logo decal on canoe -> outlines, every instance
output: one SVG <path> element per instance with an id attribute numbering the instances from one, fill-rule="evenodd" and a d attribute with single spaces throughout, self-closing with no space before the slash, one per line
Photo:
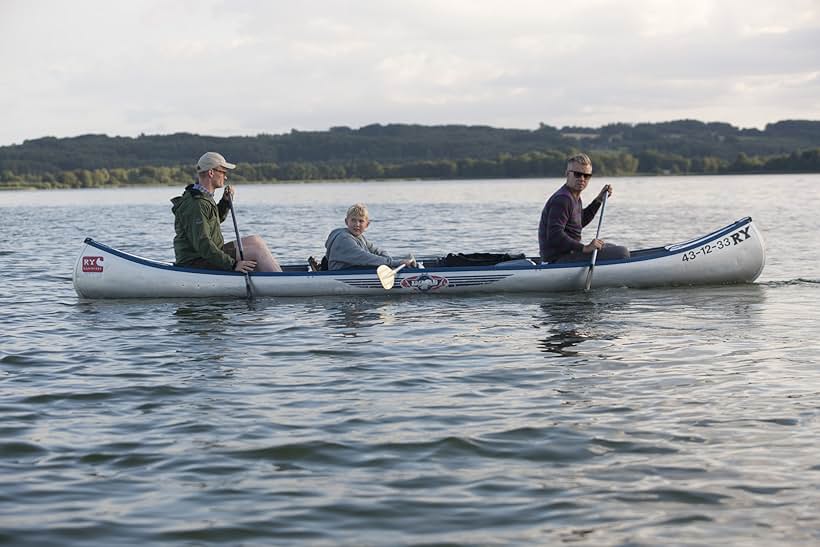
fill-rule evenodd
<path id="1" fill-rule="evenodd" d="M 102 264 L 104 257 L 100 256 L 84 256 L 82 259 L 82 272 L 103 272 L 103 264 Z"/>
<path id="2" fill-rule="evenodd" d="M 440 289 L 446 287 L 449 283 L 447 278 L 440 276 L 426 273 L 424 274 L 411 276 L 403 278 L 400 284 L 402 288 L 412 288 L 422 292 L 426 292 Z"/>

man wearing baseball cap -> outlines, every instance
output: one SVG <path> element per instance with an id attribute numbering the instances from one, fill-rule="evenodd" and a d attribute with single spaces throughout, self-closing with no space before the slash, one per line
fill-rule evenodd
<path id="1" fill-rule="evenodd" d="M 208 152 L 201 156 L 196 166 L 198 175 L 197 182 L 186 187 L 183 194 L 172 199 L 176 234 L 174 239 L 175 263 L 180 266 L 211 269 L 233 270 L 245 273 L 253 271 L 264 272 L 280 272 L 281 268 L 262 238 L 256 235 L 241 238 L 244 260 L 240 260 L 235 242 L 224 243 L 220 225 L 227 217 L 234 194 L 234 188 L 225 186 L 229 171 L 237 166 L 228 162 L 220 153 Z M 214 199 L 214 190 L 225 187 L 218 205 Z"/>

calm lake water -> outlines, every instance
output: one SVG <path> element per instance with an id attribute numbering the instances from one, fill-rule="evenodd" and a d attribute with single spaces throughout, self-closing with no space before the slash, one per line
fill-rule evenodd
<path id="1" fill-rule="evenodd" d="M 84 237 L 151 258 L 173 260 L 170 200 L 180 189 L 168 188 L 0 193 L 4 227 L 0 255 L 5 281 L 0 288 L 0 545 L 534 545 L 804 545 L 820 543 L 820 272 L 820 175 L 593 179 L 587 200 L 607 181 L 616 186 L 602 228 L 602 238 L 635 248 L 682 242 L 750 214 L 766 238 L 769 257 L 761 278 L 752 285 L 513 296 L 290 299 L 224 300 L 81 301 L 72 290 L 71 271 Z M 236 210 L 242 234 L 260 233 L 284 263 L 322 256 L 324 239 L 354 201 L 365 201 L 371 209 L 370 239 L 397 255 L 490 251 L 537 252 L 536 227 L 543 202 L 562 181 L 544 180 L 244 185 L 237 187 Z M 226 239 L 233 239 L 230 219 L 224 224 Z"/>

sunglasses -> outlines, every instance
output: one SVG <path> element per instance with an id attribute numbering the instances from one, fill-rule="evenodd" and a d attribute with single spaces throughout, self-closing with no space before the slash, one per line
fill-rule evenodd
<path id="1" fill-rule="evenodd" d="M 568 171 L 573 174 L 576 179 L 580 179 L 583 178 L 587 180 L 588 180 L 592 177 L 592 173 L 585 173 L 577 171 L 571 170 L 572 171 Z"/>
<path id="2" fill-rule="evenodd" d="M 227 177 L 227 173 L 229 173 L 225 170 L 215 169 L 213 169 L 215 172 L 220 173 Z"/>

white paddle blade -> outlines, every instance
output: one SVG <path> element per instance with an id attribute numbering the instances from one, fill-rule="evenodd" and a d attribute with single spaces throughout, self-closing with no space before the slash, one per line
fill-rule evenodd
<path id="1" fill-rule="evenodd" d="M 387 265 L 382 265 L 377 268 L 377 274 L 380 281 L 384 289 L 391 289 L 395 282 L 395 275 L 393 271 Z"/>
<path id="2" fill-rule="evenodd" d="M 377 268 L 377 274 L 380 281 L 384 289 L 387 290 L 391 289 L 394 286 L 396 273 L 400 270 L 405 267 L 405 264 L 402 264 L 394 270 L 389 268 L 390 267 L 386 265 L 382 265 Z"/>

